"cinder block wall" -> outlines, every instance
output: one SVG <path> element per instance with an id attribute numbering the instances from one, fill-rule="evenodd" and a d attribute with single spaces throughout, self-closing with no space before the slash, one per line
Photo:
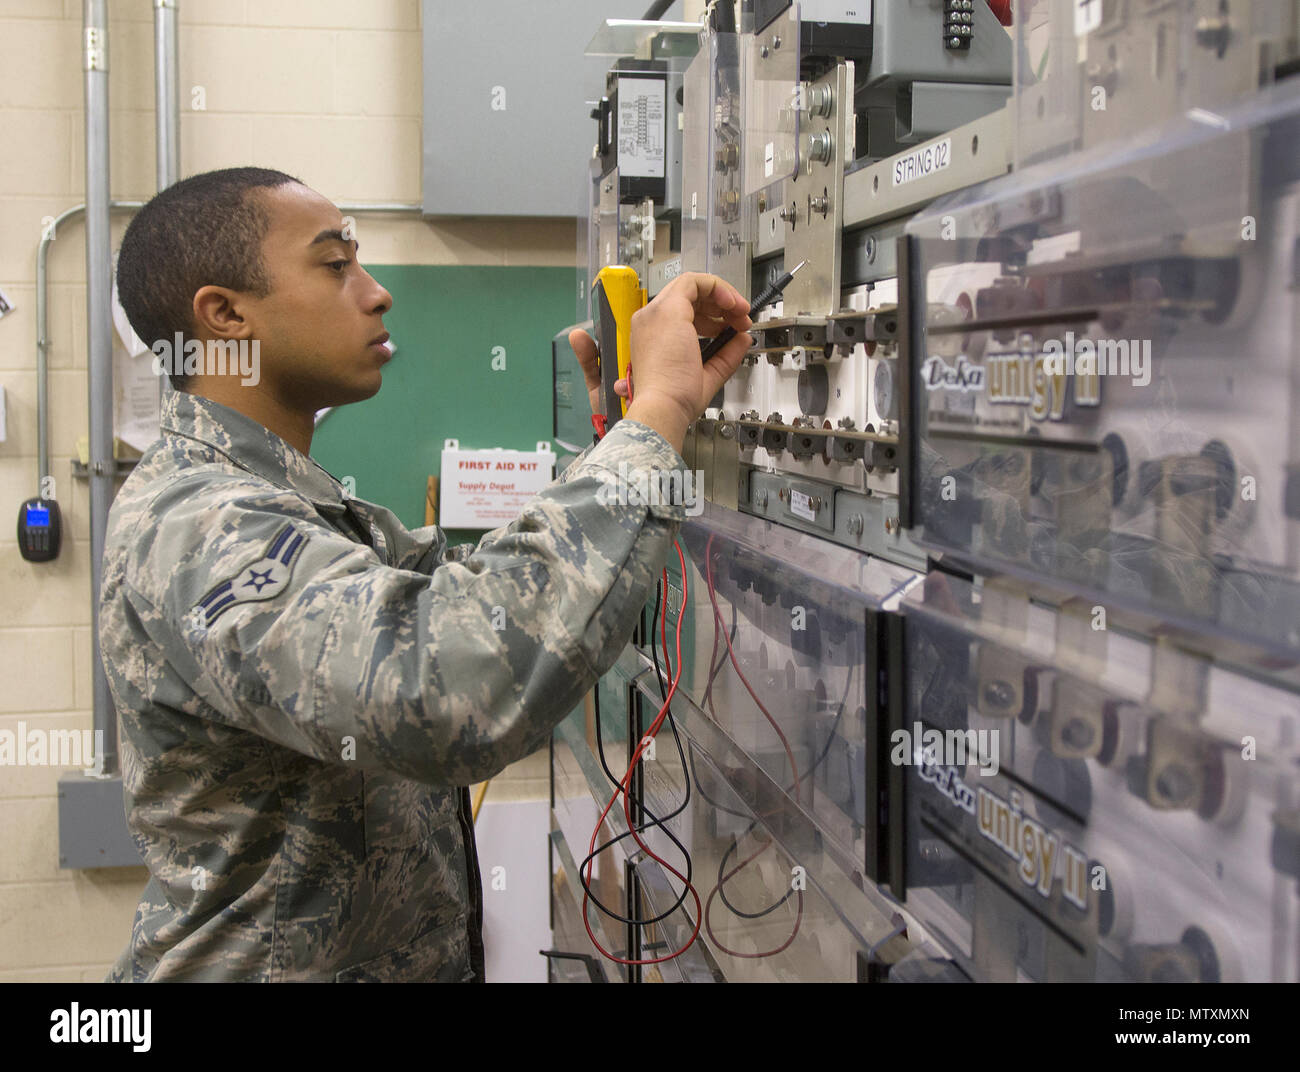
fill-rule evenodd
<path id="1" fill-rule="evenodd" d="M 284 169 L 338 202 L 419 202 L 421 158 L 420 6 L 418 0 L 180 0 L 182 174 L 247 163 Z M 84 202 L 83 90 L 80 60 L 81 0 L 0 0 L 0 128 L 5 135 L 0 169 L 0 286 L 16 308 L 0 321 L 0 378 L 8 403 L 8 436 L 0 446 L 0 505 L 12 520 L 21 501 L 37 493 L 35 259 L 43 218 Z M 61 230 L 50 253 L 50 452 L 66 528 L 63 552 L 55 563 L 34 565 L 20 559 L 10 520 L 0 527 L 0 729 L 87 729 L 91 723 L 91 618 L 87 488 L 70 474 L 77 438 L 87 433 L 84 229 L 76 222 Z M 101 980 L 128 939 L 135 902 L 147 879 L 143 867 L 76 872 L 57 867 L 57 768 L 0 766 L 0 980 Z M 576 234 L 571 221 L 458 220 L 440 224 L 362 216 L 356 220 L 368 262 L 398 264 L 572 265 Z M 110 5 L 111 193 L 118 200 L 147 200 L 155 191 L 152 6 L 149 0 L 116 0 Z M 494 783 L 490 800 L 539 799 L 547 795 L 545 752 L 513 766 Z M 115 248 L 127 220 L 115 218 Z"/>

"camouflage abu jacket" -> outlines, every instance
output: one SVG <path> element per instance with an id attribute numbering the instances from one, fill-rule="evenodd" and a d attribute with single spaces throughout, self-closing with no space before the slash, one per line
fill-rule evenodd
<path id="1" fill-rule="evenodd" d="M 130 941 L 108 980 L 482 980 L 481 888 L 466 789 L 538 748 L 624 646 L 685 512 L 680 505 L 604 505 L 622 466 L 625 478 L 684 465 L 667 441 L 647 426 L 624 420 L 529 503 L 516 521 L 485 536 L 467 562 L 443 562 L 446 540 L 436 526 L 407 531 L 389 510 L 347 496 L 337 480 L 258 422 L 205 398 L 176 391 L 163 404 L 162 434 L 126 480 L 110 510 L 98 620 L 103 661 L 119 714 L 127 821 L 151 876 L 135 914 Z"/>

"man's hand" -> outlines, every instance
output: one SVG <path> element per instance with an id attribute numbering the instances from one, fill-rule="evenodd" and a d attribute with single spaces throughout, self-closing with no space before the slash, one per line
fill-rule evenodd
<path id="1" fill-rule="evenodd" d="M 745 331 L 751 324 L 746 300 L 729 284 L 716 276 L 689 272 L 674 279 L 647 306 L 633 315 L 631 323 L 631 363 L 635 394 L 626 416 L 656 429 L 680 452 L 687 426 L 701 415 L 723 384 L 733 375 L 754 340 Z M 582 366 L 594 412 L 600 409 L 601 393 L 594 341 L 581 330 L 575 330 L 568 338 Z M 699 337 L 714 337 L 728 325 L 739 333 L 706 363 L 701 360 Z M 615 391 L 627 398 L 627 380 L 619 380 Z"/>
<path id="2" fill-rule="evenodd" d="M 582 369 L 589 394 L 591 413 L 596 414 L 602 412 L 603 404 L 603 391 L 598 360 L 599 355 L 598 348 L 593 338 L 583 329 L 577 328 L 569 333 L 568 340 Z M 628 384 L 626 379 L 618 379 L 615 385 L 615 391 L 621 397 L 628 398 Z"/>

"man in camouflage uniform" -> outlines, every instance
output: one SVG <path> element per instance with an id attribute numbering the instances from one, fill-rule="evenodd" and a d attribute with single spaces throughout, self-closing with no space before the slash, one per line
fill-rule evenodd
<path id="1" fill-rule="evenodd" d="M 121 488 L 110 513 L 99 614 L 101 650 L 120 719 L 127 819 L 151 876 L 111 980 L 482 980 L 481 887 L 466 788 L 535 750 L 618 655 L 673 542 L 683 507 L 629 503 L 623 478 L 682 468 L 681 438 L 750 345 L 745 301 L 721 280 L 691 274 L 676 281 L 633 322 L 637 396 L 624 419 L 527 505 L 518 520 L 485 536 L 465 562 L 446 562 L 446 539 L 436 526 L 407 531 L 389 510 L 354 498 L 308 456 L 315 410 L 373 395 L 389 351 L 373 344 L 392 299 L 358 264 L 335 206 L 289 177 L 259 169 L 233 169 L 190 178 L 157 196 L 130 225 L 118 262 L 123 306 L 141 338 L 261 339 L 261 378 L 255 387 L 204 372 L 189 375 L 163 405 L 162 433 Z M 737 340 L 702 369 L 696 337 L 729 323 L 741 330 Z M 594 389 L 595 345 L 581 332 L 572 341 Z"/>

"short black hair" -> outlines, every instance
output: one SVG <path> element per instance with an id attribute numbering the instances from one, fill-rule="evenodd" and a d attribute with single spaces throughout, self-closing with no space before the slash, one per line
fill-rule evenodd
<path id="1" fill-rule="evenodd" d="M 278 170 L 254 167 L 237 167 L 201 173 L 182 180 L 157 194 L 139 211 L 126 230 L 117 260 L 116 275 L 119 299 L 135 333 L 150 348 L 158 340 L 172 341 L 176 332 L 193 335 L 193 296 L 199 288 L 212 284 L 265 297 L 271 287 L 260 247 L 269 227 L 269 216 L 257 197 L 249 196 L 251 191 L 301 181 Z M 184 375 L 171 375 L 172 385 L 179 389 L 185 381 Z"/>

